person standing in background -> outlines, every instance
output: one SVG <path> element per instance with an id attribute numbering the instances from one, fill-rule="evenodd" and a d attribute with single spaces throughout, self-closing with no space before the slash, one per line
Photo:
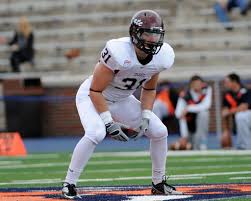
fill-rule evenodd
<path id="1" fill-rule="evenodd" d="M 211 106 L 212 102 L 212 88 L 206 84 L 202 78 L 198 75 L 194 75 L 190 80 L 189 85 L 189 89 L 183 93 L 182 93 L 178 100 L 177 106 L 175 112 L 176 117 L 179 119 L 181 138 L 180 142 L 187 142 L 184 144 L 192 145 L 184 148 L 185 149 L 198 149 L 202 150 L 207 149 L 207 140 L 209 120 L 209 110 Z M 177 149 L 180 149 L 179 144 L 176 143 L 174 147 Z"/>

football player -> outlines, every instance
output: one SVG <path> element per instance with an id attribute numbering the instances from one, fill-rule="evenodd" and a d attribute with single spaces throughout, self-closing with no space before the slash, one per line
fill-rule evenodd
<path id="1" fill-rule="evenodd" d="M 131 23 L 129 31 L 130 37 L 109 40 L 101 53 L 100 61 L 96 64 L 93 75 L 83 82 L 78 91 L 76 97 L 76 103 L 81 122 L 85 130 L 85 134 L 75 147 L 62 190 L 63 196 L 70 199 L 77 197 L 76 184 L 80 175 L 94 151 L 96 146 L 108 135 L 115 140 L 127 142 L 131 138 L 137 139 L 145 135 L 150 139 L 150 153 L 152 161 L 152 194 L 166 194 L 170 195 L 183 193 L 177 191 L 174 187 L 166 183 L 165 174 L 165 169 L 167 153 L 167 140 L 168 132 L 166 127 L 156 115 L 152 111 L 153 104 L 155 99 L 156 89 L 159 73 L 164 70 L 171 68 L 174 62 L 174 52 L 172 47 L 163 41 L 165 32 L 163 22 L 159 14 L 151 10 L 141 10 L 132 17 Z M 137 131 L 132 135 L 128 136 L 122 130 L 121 123 Z M 136 89 L 142 86 L 140 102 L 132 95 Z"/>

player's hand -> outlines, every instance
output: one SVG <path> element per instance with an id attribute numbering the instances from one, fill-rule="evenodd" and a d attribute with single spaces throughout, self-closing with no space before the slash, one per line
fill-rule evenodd
<path id="1" fill-rule="evenodd" d="M 147 118 L 143 118 L 141 121 L 139 128 L 137 129 L 137 133 L 135 133 L 135 134 L 130 137 L 133 138 L 136 140 L 143 136 L 147 131 L 149 127 L 149 122 L 151 121 Z"/>
<path id="2" fill-rule="evenodd" d="M 128 141 L 129 139 L 127 135 L 123 132 L 121 128 L 121 124 L 115 122 L 112 122 L 108 123 L 104 126 L 106 126 L 106 130 L 107 134 L 111 136 L 114 139 L 120 141 Z"/>

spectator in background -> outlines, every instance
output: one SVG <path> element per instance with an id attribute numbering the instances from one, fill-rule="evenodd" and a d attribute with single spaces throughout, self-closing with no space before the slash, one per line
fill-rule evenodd
<path id="1" fill-rule="evenodd" d="M 209 120 L 209 110 L 211 106 L 212 98 L 212 88 L 206 84 L 200 76 L 196 75 L 190 79 L 189 88 L 186 92 L 182 92 L 178 100 L 177 106 L 175 112 L 176 117 L 179 119 L 181 138 L 179 141 L 171 145 L 171 149 L 192 149 L 190 148 L 197 149 L 207 149 L 207 140 Z"/>
<path id="2" fill-rule="evenodd" d="M 20 72 L 20 64 L 24 62 L 29 62 L 33 65 L 34 54 L 34 50 L 33 46 L 34 40 L 34 36 L 32 30 L 32 28 L 27 18 L 25 17 L 21 17 L 19 21 L 17 29 L 15 32 L 13 37 L 8 43 L 12 52 L 10 57 L 10 61 L 11 67 L 13 72 Z"/>
<path id="3" fill-rule="evenodd" d="M 239 6 L 241 15 L 246 15 L 251 6 L 251 1 L 245 0 L 217 0 L 214 6 L 215 13 L 219 21 L 223 23 L 225 28 L 228 30 L 232 30 L 233 29 L 232 25 L 228 24 L 231 22 L 229 15 L 228 17 L 228 13 L 234 8 Z"/>
<path id="4" fill-rule="evenodd" d="M 223 102 L 222 116 L 223 118 L 223 133 L 221 141 L 223 148 L 231 147 L 231 130 L 229 121 L 230 117 L 234 115 L 236 127 L 237 135 L 237 149 L 251 149 L 251 93 L 250 89 L 245 88 L 241 83 L 240 78 L 237 74 L 233 73 L 225 77 L 224 82 L 224 86 L 227 90 L 224 95 Z"/>
<path id="5" fill-rule="evenodd" d="M 163 119 L 171 116 L 174 116 L 174 113 L 178 98 L 178 95 L 176 91 L 170 87 L 170 83 L 168 82 L 164 82 L 160 83 L 157 89 L 157 93 L 155 101 L 153 107 L 153 111 L 156 115 L 160 119 L 163 121 Z"/>

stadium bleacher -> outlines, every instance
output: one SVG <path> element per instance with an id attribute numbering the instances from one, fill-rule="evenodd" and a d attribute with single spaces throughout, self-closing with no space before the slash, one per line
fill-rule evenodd
<path id="1" fill-rule="evenodd" d="M 110 0 L 105 2 L 100 0 L 88 1 L 73 0 L 71 1 L 50 1 L 46 0 L 36 1 L 25 0 L 20 2 L 15 0 L 5 0 L 0 3 L 1 19 L 0 26 L 2 30 L 0 36 L 11 37 L 17 21 L 20 15 L 27 15 L 33 26 L 35 34 L 36 40 L 35 46 L 36 52 L 35 68 L 29 70 L 46 72 L 51 71 L 72 71 L 72 74 L 82 72 L 86 74 L 92 72 L 93 66 L 98 59 L 100 51 L 108 39 L 125 36 L 128 34 L 128 27 L 132 14 L 136 11 L 142 8 L 142 3 L 147 10 L 147 8 L 157 10 L 164 18 L 167 30 L 166 39 L 175 49 L 176 55 L 175 69 L 170 72 L 170 77 L 175 76 L 179 76 L 179 72 L 183 69 L 194 72 L 201 68 L 204 76 L 218 66 L 224 66 L 224 74 L 237 68 L 244 72 L 249 68 L 249 58 L 251 55 L 251 42 L 250 35 L 251 19 L 250 15 L 243 18 L 238 15 L 236 11 L 232 13 L 234 31 L 228 32 L 217 22 L 212 7 L 214 0 L 204 1 L 189 0 L 185 1 L 169 1 L 159 0 L 155 1 L 145 0 L 136 1 L 128 0 Z M 0 69 L 3 71 L 9 69 L 8 54 L 7 47 L 1 45 L 0 50 Z M 80 48 L 81 52 L 81 56 L 74 61 L 70 63 L 64 56 L 65 51 L 72 48 Z"/>

